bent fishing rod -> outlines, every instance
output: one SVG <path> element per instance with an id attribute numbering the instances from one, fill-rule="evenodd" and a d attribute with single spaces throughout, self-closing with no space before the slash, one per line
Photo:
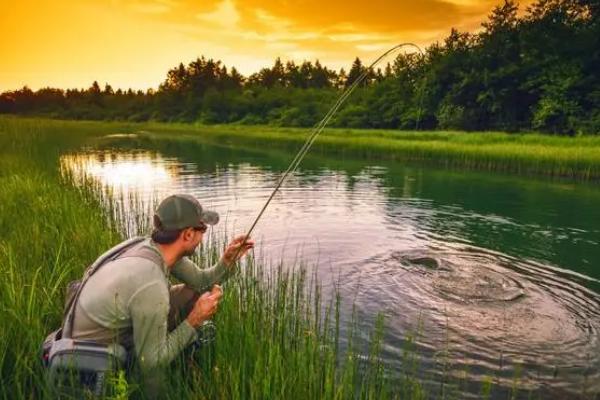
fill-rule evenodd
<path id="1" fill-rule="evenodd" d="M 278 181 L 275 187 L 245 235 L 242 244 L 248 239 L 274 197 L 290 174 L 296 171 L 297 168 L 309 150 L 319 134 L 320 134 L 328 123 L 344 102 L 353 92 L 370 74 L 375 66 L 392 53 L 404 47 L 413 47 L 423 56 L 423 51 L 419 46 L 413 43 L 402 43 L 391 48 L 381 55 L 367 67 L 355 81 L 342 93 L 323 118 L 315 125 L 302 146 Z M 236 260 L 242 248 L 241 244 L 233 258 Z"/>

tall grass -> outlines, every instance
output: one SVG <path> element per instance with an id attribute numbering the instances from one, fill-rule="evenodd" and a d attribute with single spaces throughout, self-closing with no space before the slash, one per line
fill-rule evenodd
<path id="1" fill-rule="evenodd" d="M 582 136 L 572 137 L 543 135 L 530 133 L 514 134 L 495 132 L 469 132 L 435 131 L 413 132 L 382 130 L 325 129 L 317 139 L 311 151 L 334 155 L 426 163 L 447 168 L 460 168 L 525 175 L 539 175 L 572 179 L 596 181 L 600 179 L 600 136 Z M 197 141 L 237 146 L 275 146 L 293 151 L 299 148 L 308 134 L 308 129 L 236 125 L 207 125 L 172 123 L 122 123 L 61 121 L 42 119 L 21 119 L 22 124 L 36 123 L 57 131 L 62 127 L 71 131 L 76 130 L 81 137 L 91 131 L 104 130 L 104 134 L 115 133 L 138 133 L 140 138 L 147 141 Z M 17 118 L 0 116 L 0 124 L 7 126 Z M 18 145 L 25 151 L 42 148 L 22 142 Z M 36 132 L 30 132 L 24 140 L 38 142 Z"/>
<path id="2" fill-rule="evenodd" d="M 0 394 L 5 398 L 32 398 L 41 386 L 41 369 L 37 352 L 44 335 L 60 324 L 64 289 L 67 282 L 79 276 L 83 267 L 108 245 L 118 240 L 118 235 L 107 227 L 105 215 L 90 192 L 65 185 L 59 178 L 57 160 L 61 146 L 77 145 L 83 136 L 92 134 L 100 130 L 83 124 L 81 137 L 68 139 L 60 122 L 47 129 L 38 121 L 19 122 L 0 120 L 0 255 L 0 367 Z"/>
<path id="3" fill-rule="evenodd" d="M 487 171 L 513 173 L 524 175 L 541 175 L 582 180 L 600 180 L 600 136 L 572 137 L 563 137 L 534 134 L 513 134 L 493 132 L 470 133 L 462 132 L 413 132 L 366 130 L 328 129 L 317 139 L 311 152 L 317 152 L 365 158 L 423 162 L 449 168 L 464 168 Z M 150 140 L 205 141 L 222 144 L 260 146 L 268 145 L 293 149 L 299 148 L 309 131 L 305 129 L 235 126 L 212 126 L 150 123 L 141 128 L 142 136 Z"/>

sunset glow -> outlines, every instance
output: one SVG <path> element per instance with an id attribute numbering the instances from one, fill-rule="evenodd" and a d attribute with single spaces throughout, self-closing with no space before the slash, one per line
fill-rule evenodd
<path id="1" fill-rule="evenodd" d="M 268 1 L 246 0 L 147 0 L 92 0 L 43 2 L 30 0 L 16 1 L 1 0 L 0 33 L 3 38 L 0 42 L 0 91 L 16 89 L 26 85 L 34 89 L 47 86 L 66 88 L 73 87 L 86 88 L 95 80 L 122 88 L 155 88 L 164 80 L 167 70 L 182 62 L 187 63 L 200 55 L 221 60 L 229 67 L 233 66 L 246 75 L 272 64 L 275 57 L 299 61 L 319 59 L 322 63 L 332 68 L 348 67 L 356 56 L 369 61 L 387 48 L 402 42 L 412 42 L 424 46 L 447 36 L 451 27 L 469 31 L 476 31 L 498 1 L 448 0 L 423 0 L 418 2 L 373 0 L 368 3 L 344 0 Z"/>

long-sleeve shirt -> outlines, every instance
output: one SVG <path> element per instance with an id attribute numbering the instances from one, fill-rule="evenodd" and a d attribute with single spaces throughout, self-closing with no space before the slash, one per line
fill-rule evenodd
<path id="1" fill-rule="evenodd" d="M 179 260 L 173 268 L 169 271 L 159 250 L 149 237 L 137 246 L 147 247 L 158 253 L 160 264 L 146 258 L 138 257 L 118 258 L 103 265 L 86 283 L 81 293 L 76 307 L 72 337 L 76 339 L 84 339 L 108 344 L 116 342 L 133 349 L 142 369 L 150 369 L 168 364 L 196 337 L 196 330 L 185 320 L 170 333 L 167 327 L 169 308 L 169 272 L 179 280 L 199 292 L 208 290 L 213 284 L 223 281 L 228 275 L 228 268 L 220 262 L 208 269 L 201 269 L 186 257 Z"/>

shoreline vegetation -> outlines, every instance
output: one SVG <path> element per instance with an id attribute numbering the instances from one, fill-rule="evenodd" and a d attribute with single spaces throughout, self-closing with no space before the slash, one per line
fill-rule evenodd
<path id="1" fill-rule="evenodd" d="M 536 134 L 514 134 L 494 132 L 422 131 L 403 131 L 329 128 L 323 131 L 315 141 L 310 152 L 375 160 L 385 160 L 422 163 L 447 168 L 477 170 L 531 176 L 545 176 L 585 181 L 595 181 L 600 179 L 600 136 L 561 137 Z M 289 149 L 292 155 L 303 144 L 309 133 L 309 129 L 289 128 L 277 128 L 265 126 L 169 124 L 158 123 L 149 123 L 141 126 L 137 133 L 140 141 L 191 142 L 207 141 L 213 144 L 240 146 L 269 146 Z"/>
<path id="2" fill-rule="evenodd" d="M 328 155 L 342 158 L 349 157 L 368 160 L 380 160 L 404 162 L 458 170 L 464 169 L 486 172 L 596 182 L 600 180 L 600 136 L 551 136 L 532 133 L 524 134 L 513 134 L 497 132 L 409 131 L 329 128 L 322 131 L 308 154 Z M 165 145 L 171 146 L 207 143 L 223 146 L 263 148 L 267 146 L 291 152 L 290 158 L 301 146 L 309 134 L 309 128 L 286 128 L 229 124 L 225 125 L 210 125 L 179 123 L 134 123 L 60 120 L 9 116 L 0 116 L 0 121 L 8 124 L 35 123 L 50 127 L 63 126 L 68 130 L 97 129 L 105 144 L 122 140 L 124 134 L 129 145 L 136 143 L 140 146 Z"/>
<path id="3" fill-rule="evenodd" d="M 79 278 L 84 268 L 106 249 L 123 238 L 119 209 L 103 208 L 101 203 L 102 189 L 94 185 L 76 186 L 71 177 L 59 174 L 58 158 L 62 151 L 77 149 L 90 139 L 105 133 L 106 126 L 95 123 L 70 123 L 0 119 L 0 229 L 4 232 L 0 240 L 0 317 L 3 321 L 0 336 L 0 399 L 51 398 L 43 379 L 39 347 L 46 334 L 60 325 L 65 287 L 70 280 Z M 301 267 L 289 271 L 250 261 L 239 276 L 225 286 L 226 295 L 216 321 L 218 329 L 217 345 L 203 349 L 191 361 L 181 358 L 170 370 L 170 398 L 226 398 L 235 399 L 288 398 L 292 399 L 321 398 L 389 398 L 400 389 L 409 398 L 422 398 L 423 389 L 413 377 L 403 377 L 400 386 L 390 387 L 378 354 L 383 324 L 373 328 L 371 350 L 365 355 L 352 348 L 352 338 L 346 352 L 339 349 L 339 296 L 330 305 L 323 305 L 319 283 L 308 279 Z M 113 378 L 110 398 L 140 397 L 134 381 L 128 382 L 122 374 Z M 203 265 L 218 256 L 223 242 L 213 241 L 204 246 L 199 258 Z M 142 227 L 148 219 L 142 212 L 137 218 Z"/>
<path id="4" fill-rule="evenodd" d="M 411 335 L 407 334 L 407 347 L 404 352 L 406 370 L 396 376 L 389 374 L 379 357 L 385 328 L 383 318 L 372 328 L 370 349 L 363 350 L 354 346 L 352 327 L 344 349 L 340 347 L 340 324 L 339 305 L 343 300 L 335 292 L 326 305 L 320 286 L 300 268 L 270 268 L 260 260 L 251 260 L 241 274 L 226 286 L 225 300 L 216 320 L 218 328 L 217 345 L 203 349 L 190 363 L 182 359 L 170 370 L 171 398 L 287 398 L 291 399 L 322 398 L 422 399 L 431 397 L 460 398 L 460 389 L 468 383 L 449 373 L 431 387 L 422 385 L 419 377 L 418 356 L 411 349 Z M 79 278 L 84 268 L 106 249 L 123 238 L 120 210 L 101 206 L 102 189 L 92 183 L 78 187 L 69 176 L 60 174 L 58 160 L 61 153 L 79 149 L 95 138 L 140 126 L 109 123 L 52 121 L 31 119 L 0 118 L 0 228 L 3 234 L 0 240 L 0 315 L 3 327 L 0 333 L 0 396 L 5 399 L 48 398 L 38 353 L 41 341 L 49 331 L 59 326 L 63 307 L 64 288 L 70 280 Z M 139 396 L 135 381 L 129 381 L 121 374 L 112 379 L 112 399 L 122 399 Z M 480 383 L 480 396 L 488 398 L 498 391 L 508 390 L 510 397 L 523 392 L 516 383 L 513 388 L 497 387 L 493 376 Z M 218 254 L 223 241 L 216 240 L 204 247 L 199 260 L 213 260 Z M 148 220 L 142 212 L 137 219 L 143 225 Z"/>

